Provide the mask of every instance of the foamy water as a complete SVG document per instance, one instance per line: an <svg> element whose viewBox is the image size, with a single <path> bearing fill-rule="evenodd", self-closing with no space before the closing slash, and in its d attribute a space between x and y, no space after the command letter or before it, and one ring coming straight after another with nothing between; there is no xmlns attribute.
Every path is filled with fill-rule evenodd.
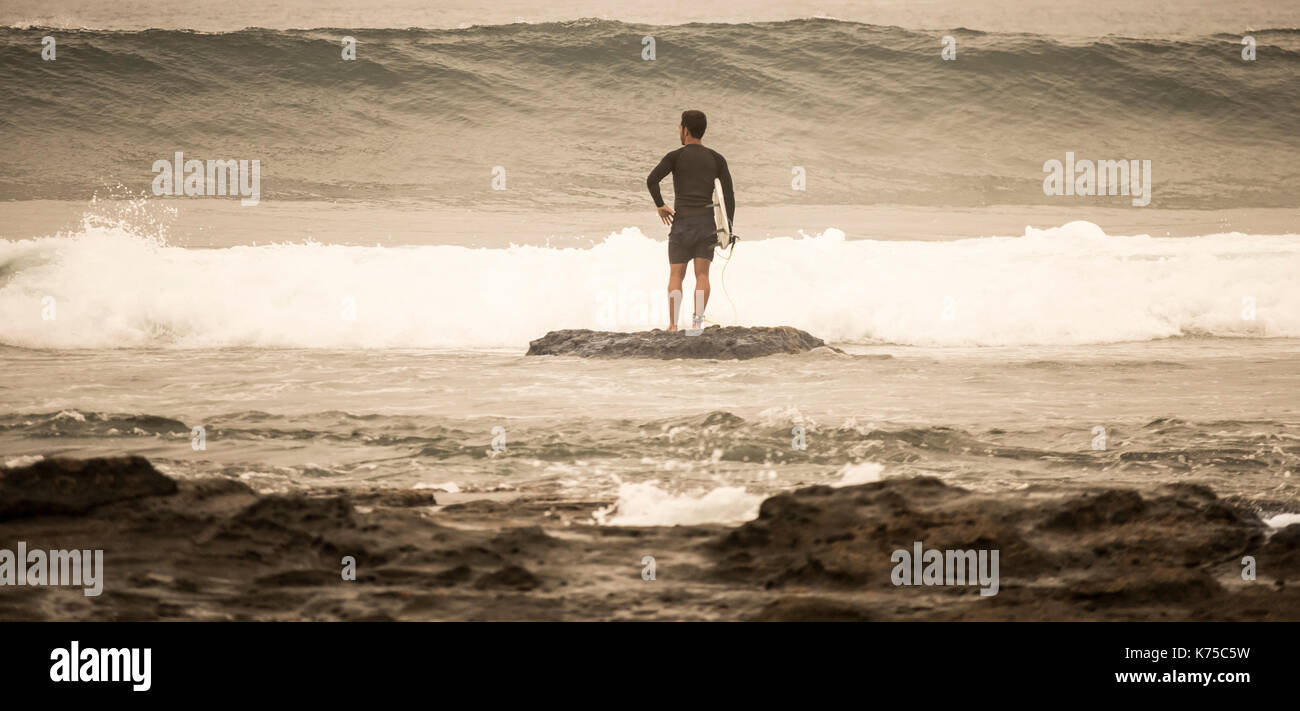
<svg viewBox="0 0 1300 711"><path fill-rule="evenodd" d="M746 324L799 326L848 350L729 363L524 357L527 342L554 328L640 329L662 325L664 243L630 226L584 247L357 246L313 243L246 244L200 249L174 246L126 223L90 219L68 234L0 242L0 367L7 376L0 413L0 461L17 466L42 456L140 453L173 477L229 476L266 491L329 486L436 488L441 499L495 494L602 503L590 525L734 524L754 518L764 497L808 485L847 486L898 476L939 476L978 490L1099 483L1144 487L1182 479L1260 501L1261 510L1287 514L1300 458L1295 359L1300 328L1300 244L1294 235L1217 234L1185 238L1108 235L1088 221L1024 231L1022 235L942 241L849 240L841 229L744 242L714 269L713 320ZM491 446L497 427L509 433L506 450ZM207 447L192 447L199 426Z"/></svg>
<svg viewBox="0 0 1300 711"><path fill-rule="evenodd" d="M198 250L173 247L118 227L87 224L76 234L0 243L0 343L31 348L211 347L396 348L525 348L528 341L556 328L641 330L666 323L661 270L666 244L628 227L591 248L517 247L481 250L459 246L365 247L305 243ZM1295 235L1220 234L1178 239L1107 235L1090 222L1075 222L1049 229L1026 228L1024 235L940 242L848 240L840 230L742 243L730 265L718 259L709 316L720 323L793 325L831 341L934 345L1090 344L1194 335L1258 338L1300 336L1300 242Z"/></svg>
<svg viewBox="0 0 1300 711"><path fill-rule="evenodd" d="M754 518L764 497L749 492L743 487L723 486L703 491L675 493L661 489L658 480L639 483L624 483L619 486L617 501L607 509L597 510L595 520L602 525L651 526L666 525L692 525L706 523L740 523Z"/></svg>

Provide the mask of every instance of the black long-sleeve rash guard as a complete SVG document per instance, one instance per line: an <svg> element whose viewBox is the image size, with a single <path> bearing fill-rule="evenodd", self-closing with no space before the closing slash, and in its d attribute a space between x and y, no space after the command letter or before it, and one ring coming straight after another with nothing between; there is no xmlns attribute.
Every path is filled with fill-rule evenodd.
<svg viewBox="0 0 1300 711"><path fill-rule="evenodd" d="M735 205L732 180L726 160L719 153L700 144L688 144L665 155L647 178L647 186L656 206L661 208L664 204L659 183L669 172L673 175L674 211L677 218L712 214L712 201L715 178L720 179L729 223L734 228Z"/></svg>

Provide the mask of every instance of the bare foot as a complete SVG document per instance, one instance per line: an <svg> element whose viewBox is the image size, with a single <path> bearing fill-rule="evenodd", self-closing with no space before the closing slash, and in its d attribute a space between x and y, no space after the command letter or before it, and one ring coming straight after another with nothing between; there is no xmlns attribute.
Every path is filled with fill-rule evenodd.
<svg viewBox="0 0 1300 711"><path fill-rule="evenodd" d="M666 330L669 332L676 332L679 328L675 325L670 325Z"/></svg>

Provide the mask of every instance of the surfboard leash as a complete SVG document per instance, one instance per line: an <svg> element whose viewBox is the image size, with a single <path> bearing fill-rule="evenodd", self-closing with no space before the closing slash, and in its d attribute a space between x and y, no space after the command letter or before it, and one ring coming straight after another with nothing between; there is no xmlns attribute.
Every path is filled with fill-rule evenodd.
<svg viewBox="0 0 1300 711"><path fill-rule="evenodd" d="M725 262L721 274L721 283L724 293L730 304L733 310L733 321L737 326L739 321L738 310L734 302L729 295L725 283L725 276L727 268L734 257L734 249L738 236L732 232L728 250L728 256L724 258ZM712 324L721 326L722 324L706 319L702 320Z"/></svg>

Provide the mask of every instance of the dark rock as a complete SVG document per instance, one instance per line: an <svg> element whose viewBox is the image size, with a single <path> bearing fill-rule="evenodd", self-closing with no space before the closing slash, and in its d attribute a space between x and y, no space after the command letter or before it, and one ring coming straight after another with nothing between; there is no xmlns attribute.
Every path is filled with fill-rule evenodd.
<svg viewBox="0 0 1300 711"><path fill-rule="evenodd" d="M451 587L468 581L472 575L472 569L466 565L462 564L455 567L439 573L434 576L433 584L438 587Z"/></svg>
<svg viewBox="0 0 1300 711"><path fill-rule="evenodd" d="M529 551L537 547L551 547L557 545L558 541L544 532L540 526L531 526L509 529L494 537L491 542L494 547L506 553L513 554Z"/></svg>
<svg viewBox="0 0 1300 711"><path fill-rule="evenodd" d="M478 579L475 585L478 589L507 588L524 591L533 589L541 585L541 580L527 570L517 565L511 565L491 573L486 574Z"/></svg>
<svg viewBox="0 0 1300 711"><path fill-rule="evenodd" d="M258 585L270 587L312 587L339 583L343 579L337 570L311 569L295 569L259 577L254 582Z"/></svg>
<svg viewBox="0 0 1300 711"><path fill-rule="evenodd" d="M384 506L396 508L424 507L438 505L433 492L426 490L384 490L369 492L349 492L344 489L336 489L338 493L349 497L354 504L373 506Z"/></svg>
<svg viewBox="0 0 1300 711"><path fill-rule="evenodd" d="M488 499L478 499L460 503L447 505L444 510L454 512L481 513L497 513L505 511L509 509L509 504Z"/></svg>
<svg viewBox="0 0 1300 711"><path fill-rule="evenodd" d="M719 537L709 545L719 562L710 572L712 579L736 582L748 574L751 582L772 590L790 585L844 589L893 588L890 575L894 565L890 555L897 549L911 549L913 542L922 541L927 548L960 550L999 549L1002 557L1002 569L1022 576L1053 572L1059 567L1054 555L1029 543L1007 515L1014 509L994 499L982 498L927 476L839 488L816 486L770 497L763 502L757 518Z"/></svg>
<svg viewBox="0 0 1300 711"><path fill-rule="evenodd" d="M1146 509L1146 503L1136 491L1128 490L1108 490L1098 493L1087 493L1054 506L1055 511L1049 515L1043 526L1050 529L1072 531L1124 524L1139 518Z"/></svg>
<svg viewBox="0 0 1300 711"><path fill-rule="evenodd" d="M1155 568L1113 578L1080 581L1069 586L1069 591L1076 599L1093 601L1102 605L1168 605L1176 603L1188 603L1211 599L1222 592L1222 587L1205 571L1174 568Z"/></svg>
<svg viewBox="0 0 1300 711"><path fill-rule="evenodd" d="M880 619L1232 619L1289 618L1296 600L1270 591L1269 585L1281 590L1300 568L1300 524L1278 531L1266 541L1265 526L1258 518L1226 503L1205 486L1184 484L1161 486L1145 493L1116 489L1093 490L1048 501L1037 495L985 495L950 486L937 479L917 477L839 488L815 486L765 499L757 518L704 545L716 563L702 573L705 580L766 590L872 592L870 609L848 602L782 597L750 619L854 619L860 615ZM891 549L907 549L913 540L932 550L1000 550L1000 592L991 598L974 595L972 586L909 587L893 585ZM1238 583L1243 555L1258 555L1260 577L1268 584ZM1278 594L1273 607L1261 601Z"/></svg>
<svg viewBox="0 0 1300 711"><path fill-rule="evenodd" d="M0 520L46 515L77 515L108 503L145 497L171 495L177 492L176 482L156 470L145 458L136 455L88 459L51 458L23 467L0 470Z"/></svg>
<svg viewBox="0 0 1300 711"><path fill-rule="evenodd" d="M567 355L596 358L647 358L670 359L687 358L728 360L753 358L777 354L799 354L823 347L836 352L841 351L826 346L825 342L801 330L786 326L774 327L728 327L712 326L689 336L686 331L670 332L657 329L643 332L606 332L581 329L553 331L531 342L527 355Z"/></svg>
<svg viewBox="0 0 1300 711"><path fill-rule="evenodd" d="M265 496L232 517L230 528L252 532L267 531L315 532L355 527L351 502L345 497L312 497L299 494Z"/></svg>
<svg viewBox="0 0 1300 711"><path fill-rule="evenodd" d="M560 620L661 619L1022 621L1039 620L1300 620L1300 525L1271 530L1254 511L1294 511L1294 502L1279 490L1276 500L1224 500L1203 484L1154 484L1133 491L1099 486L1060 488L1041 483L1024 489L983 492L959 488L932 477L893 477L861 486L813 486L768 497L755 520L740 526L571 527L607 502L508 495L425 511L425 490L408 495L386 489L319 490L264 496L229 478L165 480L158 486L175 494L154 496L138 479L159 481L139 460L120 458L0 470L0 505L24 516L0 520L0 539L53 548L101 547L112 561L103 595L89 602L77 586L15 587L0 594L0 620L365 620ZM891 552L918 541L928 550L999 550L998 593L984 597L975 585L893 585ZM44 492L41 506L97 506L81 516L31 516L33 492ZM715 412L690 417L723 433L750 427L729 413ZM658 558L658 583L639 579L644 555ZM357 559L357 581L341 580L342 557ZM1242 579L1244 556L1256 558L1258 580ZM651 424L653 432L686 420L675 418ZM932 444L950 439L943 432L917 441Z"/></svg>
<svg viewBox="0 0 1300 711"><path fill-rule="evenodd" d="M1281 580L1294 580L1300 577L1300 524L1292 524L1274 533L1268 541L1259 559L1260 573Z"/></svg>

